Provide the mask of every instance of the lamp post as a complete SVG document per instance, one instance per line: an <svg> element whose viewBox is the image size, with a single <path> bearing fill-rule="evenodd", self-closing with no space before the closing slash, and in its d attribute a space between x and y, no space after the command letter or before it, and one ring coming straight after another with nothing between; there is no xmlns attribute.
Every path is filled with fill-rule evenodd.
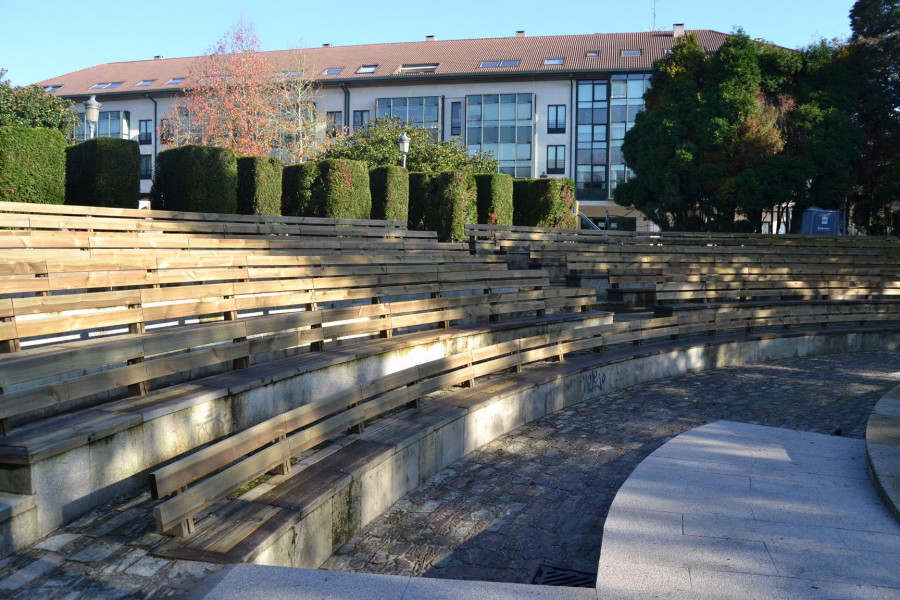
<svg viewBox="0 0 900 600"><path fill-rule="evenodd" d="M99 112L101 105L101 103L97 101L93 94L89 99L84 102L85 115L85 119L87 122L89 127L90 135L89 139L93 139L94 135L95 125L99 118Z"/></svg>
<svg viewBox="0 0 900 600"><path fill-rule="evenodd" d="M408 150L409 152L410 139L404 131L398 140L398 147L402 155L402 167L406 169Z"/></svg>

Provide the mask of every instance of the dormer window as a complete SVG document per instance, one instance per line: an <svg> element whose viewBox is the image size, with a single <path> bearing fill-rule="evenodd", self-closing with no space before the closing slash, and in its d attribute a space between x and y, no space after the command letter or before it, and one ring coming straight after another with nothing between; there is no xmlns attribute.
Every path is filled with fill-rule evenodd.
<svg viewBox="0 0 900 600"><path fill-rule="evenodd" d="M356 72L358 74L369 74L374 73L377 69L379 65L377 64L372 64L368 65L364 65L360 66Z"/></svg>
<svg viewBox="0 0 900 600"><path fill-rule="evenodd" d="M98 89L107 89L116 88L120 86L123 82L119 81L117 82L101 82L94 85L89 89L95 90Z"/></svg>
<svg viewBox="0 0 900 600"><path fill-rule="evenodd" d="M415 74L434 73L439 65L439 63L429 63L427 64L405 64L400 67L398 73L401 74Z"/></svg>
<svg viewBox="0 0 900 600"><path fill-rule="evenodd" d="M622 49L620 53L621 56L624 57L641 56L642 53L641 49Z"/></svg>

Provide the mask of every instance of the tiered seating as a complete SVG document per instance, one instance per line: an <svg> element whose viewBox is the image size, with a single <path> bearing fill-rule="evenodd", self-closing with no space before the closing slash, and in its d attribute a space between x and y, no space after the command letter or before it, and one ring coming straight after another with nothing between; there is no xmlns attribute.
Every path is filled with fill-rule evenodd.
<svg viewBox="0 0 900 600"><path fill-rule="evenodd" d="M172 415L189 414L201 406L223 411L218 424L190 441L148 451L107 487L93 487L76 499L43 500L42 532L60 524L71 503L86 507L136 483L140 472L191 449L349 386L378 378L434 359L525 335L596 325L611 318L588 310L596 303L594 290L550 286L546 273L536 270L511 270L494 258L470 257L464 246L419 239L415 251L400 251L393 238L337 238L348 250L326 255L271 251L271 240L288 238L314 253L321 239L309 244L303 236L275 234L223 237L176 233L160 233L161 248L130 232L69 232L30 230L1 238L23 241L0 251L0 391L0 471L32 470L26 478L8 477L7 493L40 493L36 468L63 454L75 469L90 470L69 454L133 430L136 436L154 435L152 422L171 423ZM325 388L310 383L274 402L247 400L254 390L324 372ZM248 254L241 249L252 242L269 243L266 253ZM69 234L86 236L87 246L72 244ZM248 415L227 415L256 402ZM374 367L367 359L390 358ZM42 244L53 252L33 249Z"/></svg>

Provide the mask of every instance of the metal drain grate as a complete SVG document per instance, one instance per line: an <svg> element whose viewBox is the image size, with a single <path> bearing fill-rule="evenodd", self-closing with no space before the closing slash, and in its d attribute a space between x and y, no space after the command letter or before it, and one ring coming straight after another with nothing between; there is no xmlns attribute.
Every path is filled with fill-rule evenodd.
<svg viewBox="0 0 900 600"><path fill-rule="evenodd" d="M531 582L532 584L551 586L594 588L596 585L596 574L576 571L543 565L538 568Z"/></svg>

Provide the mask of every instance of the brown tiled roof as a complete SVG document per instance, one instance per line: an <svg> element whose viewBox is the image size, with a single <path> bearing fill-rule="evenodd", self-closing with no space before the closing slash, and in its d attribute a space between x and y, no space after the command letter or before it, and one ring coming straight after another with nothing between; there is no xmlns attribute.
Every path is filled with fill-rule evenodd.
<svg viewBox="0 0 900 600"><path fill-rule="evenodd" d="M646 71L671 48L675 40L671 31L651 32L495 38L411 42L310 48L301 50L314 76L321 82L350 82L397 77L416 77L467 76L527 73L579 72ZM187 77L194 57L187 57L103 64L42 81L38 85L65 84L57 95L70 96L91 94L104 95L166 91L177 91L194 83ZM708 30L690 31L708 51L714 51L727 39L727 34ZM433 74L400 75L401 65L438 64ZM480 68L481 61L500 61L517 60L519 65L508 67ZM274 51L265 53L276 64L287 57L290 51ZM92 86L102 82L122 82L120 86L111 89L89 90ZM378 64L377 70L370 74L357 74L359 66ZM641 50L640 56L621 56L621 50ZM564 59L563 65L544 65L545 59ZM341 68L340 74L324 75L325 69ZM187 78L178 85L165 85L174 78ZM150 86L135 87L141 80L154 80ZM599 57L587 56L592 51L599 52Z"/></svg>

